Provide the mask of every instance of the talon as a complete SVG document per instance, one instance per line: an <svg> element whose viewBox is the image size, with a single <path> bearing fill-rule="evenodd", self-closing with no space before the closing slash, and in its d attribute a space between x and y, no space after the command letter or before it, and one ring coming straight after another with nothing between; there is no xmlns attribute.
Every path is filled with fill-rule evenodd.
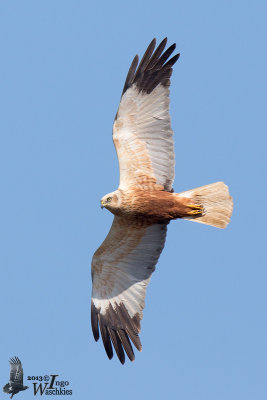
<svg viewBox="0 0 267 400"><path fill-rule="evenodd" d="M195 204L189 204L186 206L193 209L202 210L203 210L203 206Z"/></svg>
<svg viewBox="0 0 267 400"><path fill-rule="evenodd" d="M196 215L200 216L204 214L204 207L202 205L194 204L188 204L187 206L192 209L192 210L188 212L188 215Z"/></svg>
<svg viewBox="0 0 267 400"><path fill-rule="evenodd" d="M191 210L193 211L189 211L188 214L189 215L202 215L201 211L197 210Z"/></svg>

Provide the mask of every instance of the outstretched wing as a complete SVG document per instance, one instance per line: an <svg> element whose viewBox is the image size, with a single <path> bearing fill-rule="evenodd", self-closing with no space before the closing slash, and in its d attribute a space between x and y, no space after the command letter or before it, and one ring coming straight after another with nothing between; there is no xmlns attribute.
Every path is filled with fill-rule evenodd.
<svg viewBox="0 0 267 400"><path fill-rule="evenodd" d="M10 384L19 384L23 385L23 370L21 362L18 357L12 357L9 362L10 364Z"/></svg>
<svg viewBox="0 0 267 400"><path fill-rule="evenodd" d="M137 223L130 223L123 218L115 217L111 229L105 240L93 256L92 265L92 277L93 285L92 292L91 315L92 328L95 340L99 339L99 325L103 343L107 354L110 360L113 356L112 343L122 364L125 360L124 350L132 362L134 359L134 353L129 338L139 351L142 347L138 334L140 330L140 322L142 318L146 289L164 245L167 231L167 224L142 225Z"/></svg>
<svg viewBox="0 0 267 400"><path fill-rule="evenodd" d="M124 87L118 111L113 126L113 139L118 157L120 169L120 188L125 190L132 185L144 189L155 189L171 191L174 178L174 168L175 162L173 136L169 112L169 90L172 67L179 57L179 53L167 61L177 45L173 44L163 53L167 41L166 37L154 51L156 44L155 38L150 43L138 67L138 56L135 56L128 73Z"/></svg>

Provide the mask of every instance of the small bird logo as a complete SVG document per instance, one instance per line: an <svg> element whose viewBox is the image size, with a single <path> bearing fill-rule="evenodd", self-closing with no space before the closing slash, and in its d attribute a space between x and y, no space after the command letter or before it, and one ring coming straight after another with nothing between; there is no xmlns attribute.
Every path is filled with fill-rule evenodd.
<svg viewBox="0 0 267 400"><path fill-rule="evenodd" d="M28 389L28 386L24 386L23 383L23 371L22 364L18 357L17 358L16 356L11 358L9 362L10 366L10 376L9 383L8 383L3 387L3 391L8 394L11 394L11 399L12 399L14 395L20 392L20 391Z"/></svg>

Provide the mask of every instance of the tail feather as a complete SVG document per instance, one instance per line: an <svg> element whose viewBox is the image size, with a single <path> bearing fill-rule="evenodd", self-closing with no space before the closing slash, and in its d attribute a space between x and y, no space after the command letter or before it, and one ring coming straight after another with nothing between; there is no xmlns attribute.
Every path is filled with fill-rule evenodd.
<svg viewBox="0 0 267 400"><path fill-rule="evenodd" d="M213 226L220 228L226 228L230 220L232 214L233 206L233 202L232 198L229 193L228 187L222 182L217 182L212 184L211 184L187 191L179 194L180 196L192 199L195 204L198 204L204 207L204 215L199 217L189 217L183 218L193 221Z"/></svg>

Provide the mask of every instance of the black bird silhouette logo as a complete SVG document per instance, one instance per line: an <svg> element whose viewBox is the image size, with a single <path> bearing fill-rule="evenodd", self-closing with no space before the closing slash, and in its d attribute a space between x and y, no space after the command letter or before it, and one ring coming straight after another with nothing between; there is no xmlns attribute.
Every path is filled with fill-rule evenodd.
<svg viewBox="0 0 267 400"><path fill-rule="evenodd" d="M3 387L3 391L8 394L11 394L11 398L12 400L13 396L21 391L28 389L28 386L24 386L23 383L23 371L22 364L19 358L15 356L11 358L9 362L10 366L10 376L9 383L8 383Z"/></svg>

